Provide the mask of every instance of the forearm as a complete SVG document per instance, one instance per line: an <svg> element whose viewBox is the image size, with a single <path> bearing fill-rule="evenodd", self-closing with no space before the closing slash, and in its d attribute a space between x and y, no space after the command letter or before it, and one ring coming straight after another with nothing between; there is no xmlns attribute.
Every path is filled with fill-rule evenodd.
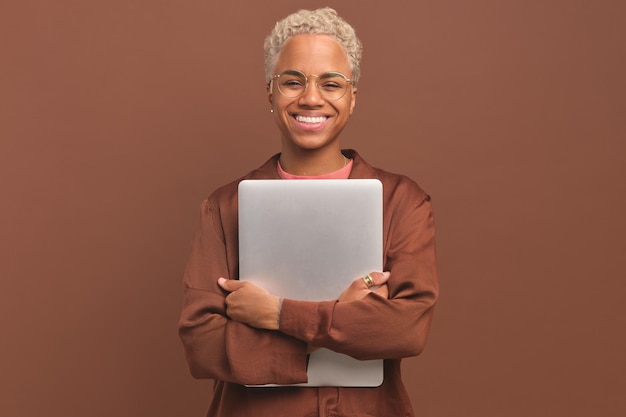
<svg viewBox="0 0 626 417"><path fill-rule="evenodd" d="M337 302L306 302L291 300L284 300L281 316L280 331L318 347L325 347L337 352L346 354L359 359L386 359L407 357L417 355L423 350L432 318L434 297L425 294L422 300L417 301L399 300L387 300L372 293L362 300L347 303Z"/></svg>
<svg viewBox="0 0 626 417"><path fill-rule="evenodd" d="M397 221L385 251L385 269L391 273L388 282L389 300L372 293L361 300L349 302L332 301L316 303L285 300L282 308L280 330L313 345L323 347L361 359L396 358L417 355L423 350L431 323L434 305L438 297L438 282L435 256L434 225L431 206L428 201L424 200Z"/></svg>
<svg viewBox="0 0 626 417"><path fill-rule="evenodd" d="M206 303L211 297L203 291L188 289L185 300L185 307L181 316L179 331L189 369L194 377L217 379L242 384L265 384L269 383L292 384L306 381L306 343L280 332L255 329L244 324L229 319L221 314L208 312Z"/></svg>

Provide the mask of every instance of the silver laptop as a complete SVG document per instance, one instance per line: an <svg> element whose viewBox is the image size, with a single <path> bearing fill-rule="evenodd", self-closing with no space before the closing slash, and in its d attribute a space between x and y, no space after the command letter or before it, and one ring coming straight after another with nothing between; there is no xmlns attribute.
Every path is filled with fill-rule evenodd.
<svg viewBox="0 0 626 417"><path fill-rule="evenodd" d="M372 179L353 179L349 180L243 180L239 186L239 245L240 279L254 282L273 294L286 298L313 301L335 300L353 280L373 271L382 271L382 183ZM311 354L308 369L308 382L301 386L351 386L355 387L378 386L383 382L383 360L362 361L325 349L320 349Z"/></svg>

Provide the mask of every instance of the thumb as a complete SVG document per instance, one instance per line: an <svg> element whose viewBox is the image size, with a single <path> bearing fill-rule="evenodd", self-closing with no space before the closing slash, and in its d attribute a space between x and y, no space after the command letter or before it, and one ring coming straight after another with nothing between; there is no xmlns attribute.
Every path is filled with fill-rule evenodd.
<svg viewBox="0 0 626 417"><path fill-rule="evenodd" d="M221 288L229 292L232 292L237 290L242 287L246 283L238 280L228 279L221 277L219 278L218 279L218 283Z"/></svg>

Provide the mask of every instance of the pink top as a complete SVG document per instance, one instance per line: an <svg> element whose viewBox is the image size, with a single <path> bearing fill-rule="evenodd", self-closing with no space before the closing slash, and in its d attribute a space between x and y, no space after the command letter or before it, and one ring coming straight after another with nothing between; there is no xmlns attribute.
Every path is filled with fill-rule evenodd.
<svg viewBox="0 0 626 417"><path fill-rule="evenodd" d="M338 170L333 172L316 176L302 176L290 174L283 170L280 164L278 160L277 167L279 175L282 179L348 179L352 169L353 161L351 158L345 166Z"/></svg>

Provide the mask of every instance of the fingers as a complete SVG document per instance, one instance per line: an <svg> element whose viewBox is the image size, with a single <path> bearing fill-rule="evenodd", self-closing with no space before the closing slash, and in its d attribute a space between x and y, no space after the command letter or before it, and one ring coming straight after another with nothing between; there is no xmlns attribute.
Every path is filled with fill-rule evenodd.
<svg viewBox="0 0 626 417"><path fill-rule="evenodd" d="M226 314L230 319L244 323L256 328L272 330L277 330L279 326L279 315L281 302L279 297L271 295L264 289L247 281L231 280L220 277L217 282L220 287L229 293L225 297Z"/></svg>
<svg viewBox="0 0 626 417"><path fill-rule="evenodd" d="M386 284L390 277L390 272L372 272L365 277L358 278L352 281L352 282L344 292L339 296L338 301L343 302L348 302L357 300L361 300L373 292L384 298L388 298L389 292Z"/></svg>
<svg viewBox="0 0 626 417"><path fill-rule="evenodd" d="M221 288L229 292L232 292L237 290L250 283L243 281L227 279L226 279L222 277L218 278L218 283Z"/></svg>
<svg viewBox="0 0 626 417"><path fill-rule="evenodd" d="M389 279L391 275L392 274L388 271L385 271L385 272L378 274L377 274L380 279L380 280L375 279L375 285L381 285L386 283Z"/></svg>
<svg viewBox="0 0 626 417"><path fill-rule="evenodd" d="M390 272L372 272L363 277L359 280L356 280L357 282L360 281L359 285L368 289L371 287L377 287L381 285L386 283L390 277Z"/></svg>

